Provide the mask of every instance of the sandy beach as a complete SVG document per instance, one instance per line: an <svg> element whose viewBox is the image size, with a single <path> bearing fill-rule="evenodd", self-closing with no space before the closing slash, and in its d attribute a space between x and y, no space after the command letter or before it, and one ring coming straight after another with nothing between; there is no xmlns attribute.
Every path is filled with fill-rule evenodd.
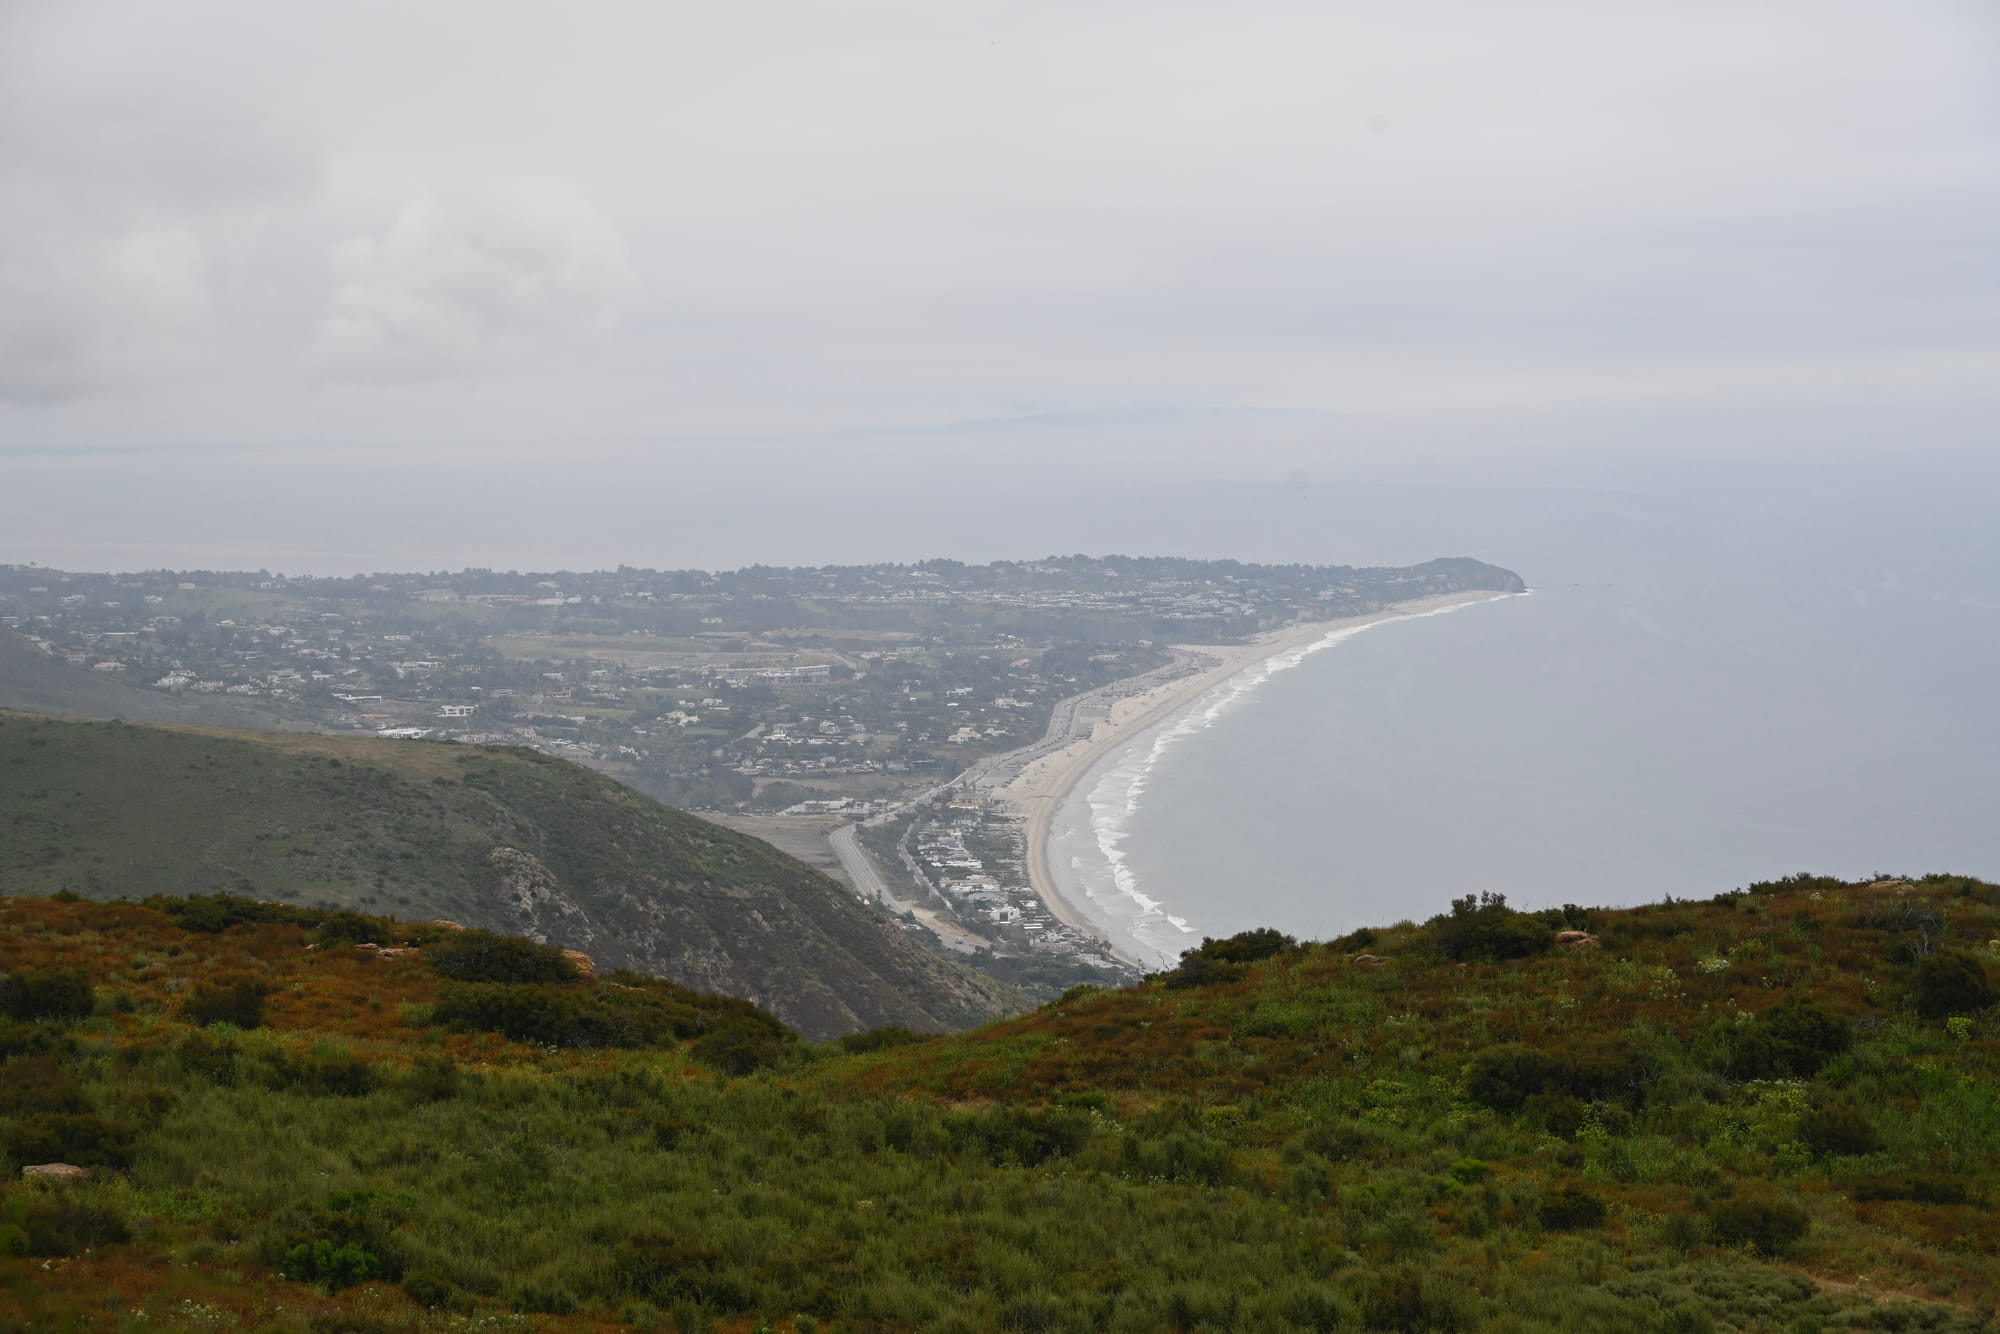
<svg viewBox="0 0 2000 1334"><path fill-rule="evenodd" d="M1049 865L1048 844L1051 823L1062 802L1102 758L1147 730L1167 720L1234 675L1266 659L1313 643L1332 633L1509 595L1485 590L1435 596L1363 616L1288 626L1241 645L1175 645L1176 651L1213 663L1175 680L1111 701L1107 715L1086 734L1028 764L1008 782L991 788L991 795L1016 807L1026 822L1026 859L1031 885L1053 916L1073 928L1103 936L1107 929L1086 912L1079 892L1060 883ZM1114 951L1136 963L1118 940L1111 941Z"/></svg>

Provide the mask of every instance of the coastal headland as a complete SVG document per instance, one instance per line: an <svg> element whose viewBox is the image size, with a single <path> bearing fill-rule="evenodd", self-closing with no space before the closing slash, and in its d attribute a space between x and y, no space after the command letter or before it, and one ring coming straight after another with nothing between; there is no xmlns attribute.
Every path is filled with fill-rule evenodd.
<svg viewBox="0 0 2000 1334"><path fill-rule="evenodd" d="M1117 955L1138 966L1145 965L1092 914L1080 888L1065 884L1049 863L1049 835L1054 817L1071 793L1105 757L1152 728L1167 721L1240 672L1279 655L1308 647L1332 634L1433 613L1517 594L1479 590L1434 595L1360 616L1294 624L1238 645L1176 645L1179 674L1158 673L1104 687L1067 703L1069 711L1052 722L1051 733L1066 725L1066 732L1013 755L1021 762L1011 766L1003 756L974 779L989 795L1017 809L1025 823L1027 868L1031 886L1053 917L1075 929L1106 937Z"/></svg>

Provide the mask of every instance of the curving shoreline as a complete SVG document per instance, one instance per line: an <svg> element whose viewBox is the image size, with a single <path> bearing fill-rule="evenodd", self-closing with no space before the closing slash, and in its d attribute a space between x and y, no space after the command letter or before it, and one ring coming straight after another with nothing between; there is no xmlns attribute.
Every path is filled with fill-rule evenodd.
<svg viewBox="0 0 2000 1334"><path fill-rule="evenodd" d="M1106 715L1086 734L1024 766L1007 784L993 786L990 794L1017 809L1026 824L1026 863L1031 887L1055 918L1072 927L1105 938L1115 954L1136 966L1149 966L1090 911L1089 899L1079 886L1062 884L1049 859L1049 835L1056 812L1102 759L1150 729L1169 720L1237 674L1272 657L1309 646L1334 633L1516 595L1484 590L1428 597L1362 616L1299 624L1270 632L1245 645L1174 646L1179 653L1210 660L1215 664L1175 680L1111 701Z"/></svg>

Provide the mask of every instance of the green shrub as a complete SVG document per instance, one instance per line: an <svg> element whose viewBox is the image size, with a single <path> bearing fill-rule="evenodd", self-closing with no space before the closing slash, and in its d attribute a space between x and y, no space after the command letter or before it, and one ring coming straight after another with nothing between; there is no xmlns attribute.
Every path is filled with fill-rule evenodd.
<svg viewBox="0 0 2000 1334"><path fill-rule="evenodd" d="M449 1280L434 1273L425 1271L406 1276L402 1283L405 1294L415 1304L426 1309L464 1314L473 1310L474 1302L460 1288Z"/></svg>
<svg viewBox="0 0 2000 1334"><path fill-rule="evenodd" d="M1789 996L1754 1020L1732 1031L1726 1072L1737 1079L1810 1078L1836 1056L1850 1050L1854 1038L1851 1023L1821 1003L1802 996Z"/></svg>
<svg viewBox="0 0 2000 1334"><path fill-rule="evenodd" d="M268 986L246 978L225 985L195 984L181 1005L181 1015L190 1022L204 1026L225 1022L244 1030L260 1027L263 1022Z"/></svg>
<svg viewBox="0 0 2000 1334"><path fill-rule="evenodd" d="M239 896L218 894L189 896L184 898L154 896L145 900L146 906L165 912L181 929L217 935L235 925L292 920L296 910Z"/></svg>
<svg viewBox="0 0 2000 1334"><path fill-rule="evenodd" d="M1723 1246L1748 1245L1767 1256L1777 1254L1806 1236L1811 1225L1808 1217L1800 1207L1789 1202L1757 1199L1731 1199L1718 1204L1709 1214L1709 1234L1714 1241Z"/></svg>
<svg viewBox="0 0 2000 1334"><path fill-rule="evenodd" d="M1500 1044L1477 1053L1468 1067L1466 1079L1467 1097L1497 1110L1520 1110L1537 1098L1555 1095L1581 1102L1641 1101L1643 1094L1643 1065L1637 1054L1613 1042L1596 1041L1549 1047L1531 1047L1521 1044ZM1551 1106L1545 1103L1540 1110L1546 1118ZM1579 1105L1574 1112L1579 1119L1584 1109Z"/></svg>
<svg viewBox="0 0 2000 1334"><path fill-rule="evenodd" d="M510 1308L518 1312L537 1314L566 1315L575 1313L580 1305L574 1293L564 1286L530 1278L517 1283L508 1290L505 1301Z"/></svg>
<svg viewBox="0 0 2000 1334"><path fill-rule="evenodd" d="M89 1112L92 1107L77 1079L65 1069L55 1052L45 1052L37 1055L12 1057L0 1062L0 1116L16 1117L40 1113L73 1115Z"/></svg>
<svg viewBox="0 0 2000 1334"><path fill-rule="evenodd" d="M1234 1156L1228 1144L1212 1138L1184 1131L1173 1131L1157 1138L1136 1134L1126 1134L1121 1143L1122 1162L1127 1174L1143 1179L1188 1182L1214 1187L1228 1184L1236 1176Z"/></svg>
<svg viewBox="0 0 2000 1334"><path fill-rule="evenodd" d="M358 1097L371 1092L378 1082L378 1073L370 1063L348 1051L332 1047L320 1047L302 1055L275 1054L270 1070L270 1082L277 1087L319 1096Z"/></svg>
<svg viewBox="0 0 2000 1334"><path fill-rule="evenodd" d="M1543 1199L1537 1212L1542 1228L1552 1231L1569 1231L1595 1228L1602 1223L1606 1215L1606 1206L1598 1199L1575 1184L1567 1184Z"/></svg>
<svg viewBox="0 0 2000 1334"><path fill-rule="evenodd" d="M1810 1112L1800 1119L1797 1137L1816 1154L1823 1156L1856 1155L1871 1153L1880 1148L1880 1140L1873 1123L1855 1107L1837 1105Z"/></svg>
<svg viewBox="0 0 2000 1334"><path fill-rule="evenodd" d="M1069 1157L1082 1148L1092 1135L1095 1122L1087 1111L1060 1108L1042 1109L994 1106L949 1116L944 1123L953 1148L968 1150L994 1165L1013 1164L1032 1168L1052 1159Z"/></svg>
<svg viewBox="0 0 2000 1334"><path fill-rule="evenodd" d="M52 1199L30 1202L23 1209L7 1211L17 1218L26 1254L38 1257L73 1257L104 1246L129 1241L131 1234L123 1218L113 1208L65 1194Z"/></svg>
<svg viewBox="0 0 2000 1334"><path fill-rule="evenodd" d="M574 992L549 985L484 982L445 984L432 1011L433 1023L460 1030L497 1032L518 1041L572 1048L634 1047L650 1045L672 1036L670 1031L639 1007L610 1008L595 994Z"/></svg>
<svg viewBox="0 0 2000 1334"><path fill-rule="evenodd" d="M578 981L579 973L559 948L517 937L503 936L485 930L465 930L427 947L421 955L440 977L459 982L506 984L555 984Z"/></svg>
<svg viewBox="0 0 2000 1334"><path fill-rule="evenodd" d="M1547 952L1554 942L1554 930L1537 916L1508 909L1504 895L1488 892L1453 900L1451 913L1432 918L1427 925L1439 950L1457 962L1490 962L1531 956Z"/></svg>
<svg viewBox="0 0 2000 1334"><path fill-rule="evenodd" d="M734 1076L743 1076L780 1063L790 1048L789 1035L773 1021L761 1022L739 1016L728 1019L689 1045L688 1052L690 1057L722 1073Z"/></svg>
<svg viewBox="0 0 2000 1334"><path fill-rule="evenodd" d="M841 1051L851 1054L868 1053L925 1041L932 1036L899 1026L883 1026L863 1032L843 1035L837 1041Z"/></svg>
<svg viewBox="0 0 2000 1334"><path fill-rule="evenodd" d="M241 1049L233 1040L216 1038L198 1032L187 1035L175 1048L175 1055L181 1067L190 1074L221 1087L233 1087L238 1080Z"/></svg>
<svg viewBox="0 0 2000 1334"><path fill-rule="evenodd" d="M1200 947L1183 952L1179 966L1163 975L1166 986L1184 988L1235 981L1247 975L1250 964L1299 949L1296 939L1271 928L1259 928L1220 939L1205 937Z"/></svg>
<svg viewBox="0 0 2000 1334"><path fill-rule="evenodd" d="M2000 996L1992 984L1985 964L1975 956L1960 951L1940 951L1920 960L1915 971L1914 990L1918 1013L1925 1018L1943 1018L1955 1015L1971 1015L1992 1006Z"/></svg>
<svg viewBox="0 0 2000 1334"><path fill-rule="evenodd" d="M89 980L80 972L68 969L20 970L0 978L0 1013L19 1021L78 1019L88 1017L94 1009L94 999Z"/></svg>
<svg viewBox="0 0 2000 1334"><path fill-rule="evenodd" d="M1852 1195L1855 1200L1864 1202L1907 1201L1938 1205L1953 1205L1973 1203L1976 1197L1965 1182L1956 1178L1939 1175L1913 1174L1870 1178L1853 1183Z"/></svg>
<svg viewBox="0 0 2000 1334"><path fill-rule="evenodd" d="M1466 1328L1467 1321L1457 1304L1425 1283L1421 1274L1411 1269L1399 1269L1377 1275L1368 1285L1362 1300L1364 1321L1367 1329L1415 1334L1436 1331L1442 1333Z"/></svg>
<svg viewBox="0 0 2000 1334"><path fill-rule="evenodd" d="M390 924L351 911L337 910L328 913L312 931L314 941L322 947L350 945L366 942L380 942L390 937L392 932L383 929Z"/></svg>
<svg viewBox="0 0 2000 1334"><path fill-rule="evenodd" d="M379 1268L378 1258L353 1242L338 1244L324 1238L294 1246L284 1256L281 1271L286 1277L302 1282L318 1283L331 1292L351 1286L375 1275Z"/></svg>
<svg viewBox="0 0 2000 1334"><path fill-rule="evenodd" d="M13 1121L0 1135L0 1149L17 1164L64 1162L80 1166L122 1168L129 1165L139 1131L135 1125L88 1112L75 1114L37 1114Z"/></svg>
<svg viewBox="0 0 2000 1334"><path fill-rule="evenodd" d="M716 1246L670 1231L647 1228L630 1234L612 1251L609 1269L620 1292L659 1304L690 1300L726 1312L746 1310L754 1303L754 1293L740 1280L728 1257Z"/></svg>
<svg viewBox="0 0 2000 1334"><path fill-rule="evenodd" d="M419 1056L404 1079L403 1087L419 1101L437 1102L449 1100L459 1093L461 1086L461 1071L455 1059L449 1054Z"/></svg>

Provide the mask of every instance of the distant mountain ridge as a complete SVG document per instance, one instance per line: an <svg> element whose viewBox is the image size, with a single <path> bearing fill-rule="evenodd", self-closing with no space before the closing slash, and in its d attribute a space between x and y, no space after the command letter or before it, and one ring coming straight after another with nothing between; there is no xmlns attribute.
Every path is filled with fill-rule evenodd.
<svg viewBox="0 0 2000 1334"><path fill-rule="evenodd" d="M633 967L686 985L750 999L806 1034L820 1037L889 1024L936 1030L962 1027L1019 1007L1003 986L927 950L826 876L762 842L668 807L580 766L517 749L50 718L0 711L0 883L14 895L71 889L92 898L227 892L265 899L331 904L417 920L443 917L583 950L605 967Z"/></svg>

